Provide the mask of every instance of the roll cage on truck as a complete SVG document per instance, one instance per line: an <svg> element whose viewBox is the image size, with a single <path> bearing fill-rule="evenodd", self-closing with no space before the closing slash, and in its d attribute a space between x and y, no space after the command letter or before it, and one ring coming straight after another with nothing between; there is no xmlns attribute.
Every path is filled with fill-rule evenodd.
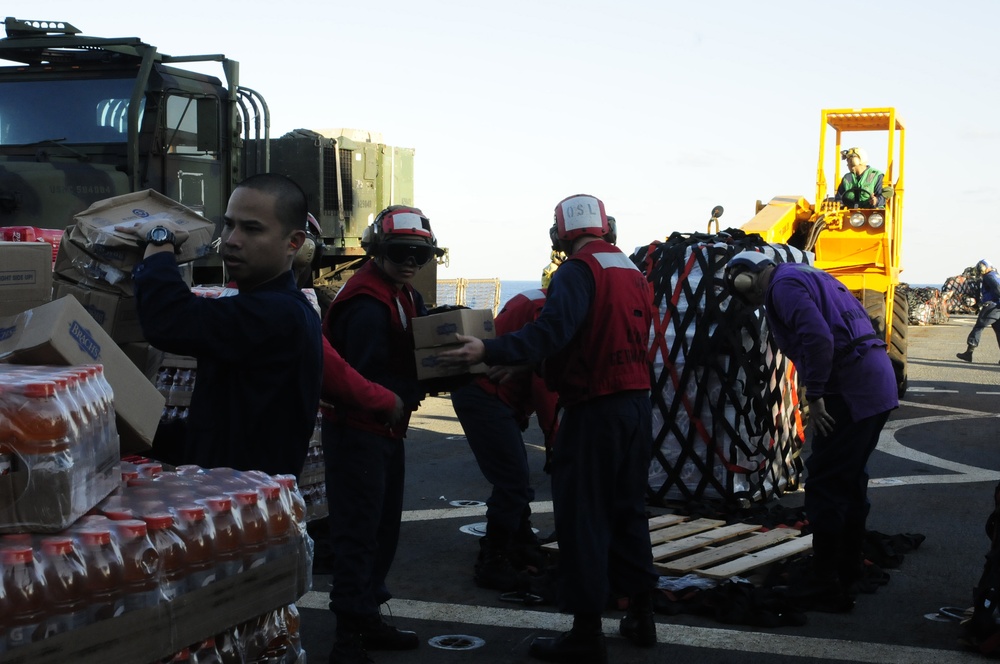
<svg viewBox="0 0 1000 664"><path fill-rule="evenodd" d="M270 136L270 112L262 95L239 84L239 63L222 55L169 56L136 37L102 38L80 35L80 30L65 22L5 19L6 38L0 40L0 66L0 226L29 226L61 229L73 223L73 216L101 199L151 188L215 221L217 238L230 193L241 180L254 173L279 172L293 178L306 192L310 210L320 224L319 236L326 248L313 270L313 283L321 289L333 290L366 260L360 241L364 229L379 211L391 204L413 205L413 149L385 146L373 134L355 130L296 130L274 140ZM222 264L215 255L195 262L194 278L197 283L222 283ZM433 261L419 272L415 286L432 299L436 291L436 265ZM194 63L218 63L226 80L185 68Z"/></svg>
<svg viewBox="0 0 1000 664"><path fill-rule="evenodd" d="M800 196L777 196L765 205L758 200L756 215L740 228L749 233L758 233L768 242L786 243L815 253L815 265L836 277L864 304L878 334L885 339L896 377L899 395L903 397L907 384L907 362L906 339L908 320L908 306L905 294L896 292L900 284L905 142L905 128L893 107L852 109L824 109L821 115L815 206ZM885 208L862 209L845 207L835 196L842 177L842 151L854 147L865 147L870 155L878 154L871 144L885 148L884 169L877 161L870 164L884 173ZM828 180L827 173L832 171L834 179Z"/></svg>

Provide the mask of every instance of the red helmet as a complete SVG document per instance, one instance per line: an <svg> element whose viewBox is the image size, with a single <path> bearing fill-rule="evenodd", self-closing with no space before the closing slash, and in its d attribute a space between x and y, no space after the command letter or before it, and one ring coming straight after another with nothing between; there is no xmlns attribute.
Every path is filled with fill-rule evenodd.
<svg viewBox="0 0 1000 664"><path fill-rule="evenodd" d="M382 210L371 225L366 228L361 241L362 246L369 254L378 255L383 247L388 244L428 245L433 248L433 253L439 256L445 252L437 246L437 240L431 228L429 219L418 208L399 205L395 205Z"/></svg>
<svg viewBox="0 0 1000 664"><path fill-rule="evenodd" d="M604 204L601 200L593 196L583 194L579 194L564 199L556 206L554 224L551 233L552 239L567 242L571 242L580 236L589 235L599 237L604 237L608 235L611 229Z"/></svg>

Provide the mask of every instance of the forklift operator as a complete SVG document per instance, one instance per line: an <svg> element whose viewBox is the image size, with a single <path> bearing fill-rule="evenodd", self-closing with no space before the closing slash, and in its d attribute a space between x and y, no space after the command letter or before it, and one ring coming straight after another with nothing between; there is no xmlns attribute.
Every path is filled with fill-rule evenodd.
<svg viewBox="0 0 1000 664"><path fill-rule="evenodd" d="M837 199L850 209L859 208L881 208L885 206L885 198L883 192L883 173L869 166L866 151L861 148L854 147L843 151L841 154L849 169L842 179L838 188Z"/></svg>

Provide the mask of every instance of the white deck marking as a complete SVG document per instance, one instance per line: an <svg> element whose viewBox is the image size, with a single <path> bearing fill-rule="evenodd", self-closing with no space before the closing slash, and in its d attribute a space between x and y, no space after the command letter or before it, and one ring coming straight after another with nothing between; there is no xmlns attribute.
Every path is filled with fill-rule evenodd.
<svg viewBox="0 0 1000 664"><path fill-rule="evenodd" d="M911 664L915 662L933 662L937 664L966 664L975 656L968 652L800 636L783 633L779 637L773 632L760 632L657 623L657 633L660 649L668 644L733 651L752 652L800 657L805 653L822 653L823 661L836 661L881 664ZM495 627L527 629L534 631L564 631L571 627L571 617L557 612L440 603L401 599L392 599L389 604L393 617ZM325 593L313 591L303 596L295 605L300 608L328 609L328 599ZM603 618L603 631L608 636L618 638L618 618Z"/></svg>

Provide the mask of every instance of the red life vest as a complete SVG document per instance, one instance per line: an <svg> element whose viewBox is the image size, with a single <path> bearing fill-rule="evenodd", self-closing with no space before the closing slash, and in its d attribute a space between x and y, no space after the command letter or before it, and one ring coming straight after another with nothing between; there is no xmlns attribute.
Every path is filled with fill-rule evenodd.
<svg viewBox="0 0 1000 664"><path fill-rule="evenodd" d="M544 371L548 385L558 392L562 405L570 405L617 392L632 390L648 390L650 386L650 369L648 361L648 344L652 314L652 292L647 280L626 255L616 247L602 240L589 242L567 259L582 261L591 269L595 284L594 298L582 325L569 345L546 361Z"/></svg>
<svg viewBox="0 0 1000 664"><path fill-rule="evenodd" d="M336 317L350 299L359 295L367 295L385 304L389 313L390 322L388 355L390 368L396 374L416 381L412 320L417 316L412 287L408 284L399 290L385 276L373 261L369 261L347 281L331 304L323 325L323 333L330 339L330 321ZM382 419L373 412L335 405L333 419L367 431L400 439L404 437L409 422L409 413L392 429L387 428Z"/></svg>
<svg viewBox="0 0 1000 664"><path fill-rule="evenodd" d="M533 370L516 374L501 384L494 383L484 375L476 379L480 387L489 394L495 395L512 409L522 429L526 428L532 412L538 412L539 424L547 438L554 437L557 395L546 388L541 378ZM534 289L517 294L509 300L493 322L498 336L518 331L525 325L536 320L545 303L546 289Z"/></svg>

